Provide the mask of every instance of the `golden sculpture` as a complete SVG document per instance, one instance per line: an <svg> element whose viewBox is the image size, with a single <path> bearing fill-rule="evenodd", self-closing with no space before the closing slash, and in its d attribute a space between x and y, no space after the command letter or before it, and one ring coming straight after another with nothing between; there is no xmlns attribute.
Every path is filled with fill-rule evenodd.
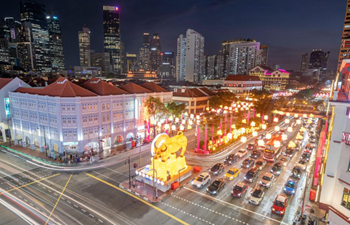
<svg viewBox="0 0 350 225"><path fill-rule="evenodd" d="M169 180L172 176L178 176L181 171L187 168L187 166L184 154L186 150L187 144L187 137L183 135L183 132L179 131L177 135L170 138L167 134L163 133L156 136L152 143L151 150L152 157L150 166L148 174L151 178L153 173L152 169L154 168L157 172L157 179L165 182ZM181 149L180 153L177 152Z"/></svg>

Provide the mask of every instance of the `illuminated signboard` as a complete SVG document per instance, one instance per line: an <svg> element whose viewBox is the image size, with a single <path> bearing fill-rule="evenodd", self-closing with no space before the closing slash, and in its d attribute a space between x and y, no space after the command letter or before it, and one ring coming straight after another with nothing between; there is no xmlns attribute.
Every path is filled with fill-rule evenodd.
<svg viewBox="0 0 350 225"><path fill-rule="evenodd" d="M10 102L9 98L4 98L5 108L6 118L11 118L10 103Z"/></svg>
<svg viewBox="0 0 350 225"><path fill-rule="evenodd" d="M350 145L350 133L343 132L343 136L341 141L345 143L346 145Z"/></svg>

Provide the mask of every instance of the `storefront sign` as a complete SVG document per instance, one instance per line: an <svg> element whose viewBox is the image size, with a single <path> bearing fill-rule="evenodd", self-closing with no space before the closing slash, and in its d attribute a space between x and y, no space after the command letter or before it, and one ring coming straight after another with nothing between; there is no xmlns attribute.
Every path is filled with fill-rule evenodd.
<svg viewBox="0 0 350 225"><path fill-rule="evenodd" d="M343 132L343 136L342 141L343 142L347 145L350 145L350 133Z"/></svg>
<svg viewBox="0 0 350 225"><path fill-rule="evenodd" d="M10 102L9 98L4 98L5 108L6 118L9 118L7 119L11 118L10 106Z"/></svg>

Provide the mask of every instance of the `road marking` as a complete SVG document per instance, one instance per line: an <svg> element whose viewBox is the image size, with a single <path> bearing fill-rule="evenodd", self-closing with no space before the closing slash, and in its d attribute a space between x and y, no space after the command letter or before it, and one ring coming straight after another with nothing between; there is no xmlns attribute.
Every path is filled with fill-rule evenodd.
<svg viewBox="0 0 350 225"><path fill-rule="evenodd" d="M8 193L12 191L17 190L30 185L36 183L40 182L47 179L54 177L60 174L61 173L56 173L58 174L55 174L51 176L38 180L25 184L21 186L16 187L4 192L2 192L1 191L0 196L6 193Z"/></svg>
<svg viewBox="0 0 350 225"><path fill-rule="evenodd" d="M185 225L189 225L189 224L176 217L165 211L146 201L118 187L106 181L94 176L91 174L87 173L87 175L94 179L106 184L107 185L128 195L151 207L164 214L175 220L180 223Z"/></svg>
<svg viewBox="0 0 350 225"><path fill-rule="evenodd" d="M191 189L186 187L183 188L186 189L190 191L198 194L210 199L214 201L221 202L221 203L229 205L245 211L249 212L273 221L278 223L288 225L287 223L280 221L264 215L250 210L244 208L231 203L229 203L220 199L215 198L202 193Z"/></svg>
<svg viewBox="0 0 350 225"><path fill-rule="evenodd" d="M50 214L45 224L46 225L47 225L52 215L60 200L60 199L64 192L73 175L74 174L71 174L68 180L67 181L67 182L60 195L57 200L55 205Z"/></svg>

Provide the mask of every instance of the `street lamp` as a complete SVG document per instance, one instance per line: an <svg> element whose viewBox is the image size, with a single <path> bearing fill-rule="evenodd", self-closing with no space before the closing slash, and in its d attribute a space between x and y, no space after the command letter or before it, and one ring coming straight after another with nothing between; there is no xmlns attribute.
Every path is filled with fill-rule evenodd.
<svg viewBox="0 0 350 225"><path fill-rule="evenodd" d="M184 131L184 127L181 123L180 127L180 131Z"/></svg>
<svg viewBox="0 0 350 225"><path fill-rule="evenodd" d="M285 134L282 135L282 140L287 140L287 135Z"/></svg>
<svg viewBox="0 0 350 225"><path fill-rule="evenodd" d="M295 122L297 122L297 124L301 124L301 120L299 119Z"/></svg>
<svg viewBox="0 0 350 225"><path fill-rule="evenodd" d="M279 126L275 126L275 131L279 132L278 131L280 130L280 127Z"/></svg>
<svg viewBox="0 0 350 225"><path fill-rule="evenodd" d="M44 147L46 155L47 156L48 156L47 152L46 137L45 126L42 126L44 134ZM40 126L36 129L39 131L40 131Z"/></svg>
<svg viewBox="0 0 350 225"><path fill-rule="evenodd" d="M256 127L254 126L256 125L254 121L252 121L251 124L252 127Z"/></svg>
<svg viewBox="0 0 350 225"><path fill-rule="evenodd" d="M247 139L245 136L242 136L241 138L241 142L244 143L246 143Z"/></svg>
<svg viewBox="0 0 350 225"><path fill-rule="evenodd" d="M266 134L266 137L267 139L271 139L272 136L271 133L267 133L269 134Z"/></svg>

